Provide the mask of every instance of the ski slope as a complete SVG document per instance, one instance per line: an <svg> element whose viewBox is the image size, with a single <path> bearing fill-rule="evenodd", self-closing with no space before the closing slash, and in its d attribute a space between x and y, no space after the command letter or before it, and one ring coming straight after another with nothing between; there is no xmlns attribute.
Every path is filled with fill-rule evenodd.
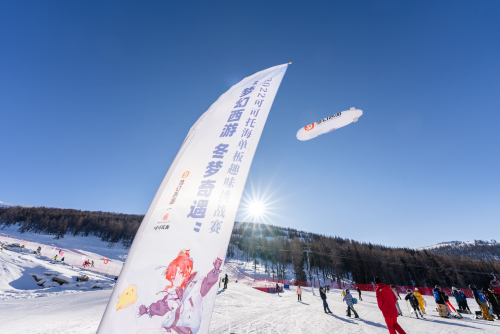
<svg viewBox="0 0 500 334"><path fill-rule="evenodd" d="M53 248L35 241L28 242L4 234L0 239L3 243L25 242L27 249L12 247L0 251L0 333L79 333L95 333L110 296L114 281L112 277L93 272L53 260L45 256L34 255L29 249L35 249L40 245L50 252ZM224 290L219 287L209 333L271 333L275 334L296 333L314 334L327 333L388 333L381 313L377 305L374 292L362 292L363 299L355 307L361 319L348 318L345 314L346 306L342 301L340 290L332 290L328 295L328 303L333 314L325 314L319 297L313 296L310 288L303 288L302 303L297 302L295 290L286 290L279 295L266 293L252 288L256 283L248 275L256 270L243 261L231 260L229 265L225 265L221 275L228 273L230 280L228 289ZM468 315L462 320L440 318L435 310L435 304L432 297L424 296L428 306L426 320L410 317L405 301L399 301L405 316L399 318L399 322L408 334L427 333L439 334L500 333L500 321L490 322L474 319ZM61 285L52 284L44 289L38 287L32 275L54 277L65 277L73 283ZM89 254L85 243L77 243L83 240L73 239L72 248L64 248L69 259L82 253ZM83 274L88 275L91 280L83 285L74 284L75 277ZM479 309L474 301L469 299L469 306L473 312ZM97 242L89 244L93 251L100 246ZM97 282L102 290L92 288ZM96 259L101 259L103 255L93 254ZM165 333L160 328L157 333ZM57 250L63 245L58 244Z"/></svg>
<svg viewBox="0 0 500 334"><path fill-rule="evenodd" d="M363 299L355 307L361 319L348 318L345 314L345 305L342 301L339 289L328 293L328 302L333 314L324 314L320 297L313 297L311 293L304 288L303 303L297 302L295 291L286 290L279 296L262 292L240 283L236 283L231 279L227 290L219 289L213 314L210 330L211 334L228 333L271 333L276 334L303 333L310 334L333 333L347 334L362 333L387 333L384 321L376 303L375 294L371 292L363 293ZM0 333L20 334L25 333L95 333L111 293L110 289L82 293L30 299L8 300L0 300ZM399 322L408 334L426 333L441 334L448 334L500 333L500 322L488 322L481 320L474 320L469 317L462 319L441 319L433 309L435 305L431 297L425 297L428 304L427 320L420 320L409 316L404 302L400 302L405 316L399 318ZM471 310L477 310L477 306L471 301Z"/></svg>

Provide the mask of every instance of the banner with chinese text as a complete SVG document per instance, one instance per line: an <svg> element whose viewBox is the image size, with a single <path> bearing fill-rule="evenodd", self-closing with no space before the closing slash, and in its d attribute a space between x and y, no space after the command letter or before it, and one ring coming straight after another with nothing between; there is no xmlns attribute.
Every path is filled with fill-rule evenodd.
<svg viewBox="0 0 500 334"><path fill-rule="evenodd" d="M226 253L238 207L254 155L270 109L288 65L284 64L264 70L246 78L232 87L215 102L192 127L160 186L136 235L99 327L98 333L208 333L221 269Z"/></svg>

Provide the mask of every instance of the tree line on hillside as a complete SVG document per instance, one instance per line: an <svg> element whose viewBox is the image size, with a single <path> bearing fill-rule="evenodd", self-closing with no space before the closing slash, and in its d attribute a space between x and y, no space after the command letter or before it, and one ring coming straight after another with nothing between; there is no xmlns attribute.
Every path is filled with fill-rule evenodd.
<svg viewBox="0 0 500 334"><path fill-rule="evenodd" d="M378 276L388 283L406 286L432 286L436 285L466 287L472 283L485 288L493 277L490 273L500 274L500 263L493 259L477 259L461 256L452 256L435 254L429 251L404 248L394 248L346 239L302 232L292 229L260 224L246 223L235 223L228 251L228 257L243 256L247 260L261 259L266 269L270 267L269 272L275 269L277 278L284 278L284 267L293 263L296 280L314 279L324 281L340 282L345 279L351 279L357 283L364 284L372 283L373 277ZM311 275L305 270L306 256L304 250L308 246L311 251L309 256Z"/></svg>
<svg viewBox="0 0 500 334"><path fill-rule="evenodd" d="M53 234L57 240L67 234L87 236L91 235L98 237L103 241L111 243L121 242L127 247L129 247L143 218L143 215L135 215L105 212L95 211L83 211L79 210L41 207L9 207L5 208L0 208L0 224L7 226L15 224L20 224L19 232L28 232Z"/></svg>
<svg viewBox="0 0 500 334"><path fill-rule="evenodd" d="M378 276L386 282L399 285L430 286L436 285L465 287L472 282L480 287L487 286L492 276L488 273L500 274L499 256L483 256L466 252L467 256L462 256L458 253L446 253L446 247L429 250L419 250L404 248L393 248L336 237L332 237L264 224L242 223L235 222L227 253L228 257L243 257L248 261L261 260L269 274L281 279L285 278L285 269L289 264L293 265L296 280L316 279L338 281L349 279L361 284L371 283L374 276ZM111 244L120 242L129 247L144 216L114 213L40 207L9 207L0 209L0 225L9 226L17 223L21 232L28 232L53 234L55 238L61 238L68 234L86 236L91 235ZM483 245L476 243L476 252L494 253L495 245ZM310 276L307 270L305 247L310 247L309 260L311 269Z"/></svg>

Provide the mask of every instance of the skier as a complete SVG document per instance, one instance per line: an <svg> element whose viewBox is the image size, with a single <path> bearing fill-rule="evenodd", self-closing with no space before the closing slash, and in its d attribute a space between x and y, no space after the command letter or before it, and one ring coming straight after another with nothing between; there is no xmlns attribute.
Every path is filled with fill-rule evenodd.
<svg viewBox="0 0 500 334"><path fill-rule="evenodd" d="M224 287L222 288L227 289L228 281L228 276L226 272L224 279Z"/></svg>
<svg viewBox="0 0 500 334"><path fill-rule="evenodd" d="M488 309L488 305L484 296L482 292L475 287L476 286L472 284L468 286L473 292L474 297L481 310L483 319L485 320L494 321L493 317L489 314Z"/></svg>
<svg viewBox="0 0 500 334"><path fill-rule="evenodd" d="M440 286L436 285L434 290L433 288L433 295L437 305L439 315L443 318L448 318L448 314L446 305L445 304L445 299L446 299L445 295L441 290Z"/></svg>
<svg viewBox="0 0 500 334"><path fill-rule="evenodd" d="M54 260L57 260L57 255L58 257L57 253L54 258Z"/></svg>
<svg viewBox="0 0 500 334"><path fill-rule="evenodd" d="M420 317L421 315L422 319L424 318L422 313L419 308L419 302L417 298L412 292L409 288L407 291L407 294L405 298L405 299L408 303L409 300L411 306L413 309L417 318L418 318L418 314L420 311Z"/></svg>
<svg viewBox="0 0 500 334"><path fill-rule="evenodd" d="M280 288L278 283L276 283L276 290L278 294L279 297Z"/></svg>
<svg viewBox="0 0 500 334"><path fill-rule="evenodd" d="M325 288L323 283L322 282L319 289L321 300L322 298L323 304L323 305L325 313L332 313L329 308L327 301L326 302L327 297L325 293Z"/></svg>
<svg viewBox="0 0 500 334"><path fill-rule="evenodd" d="M356 287L357 293L358 291L360 301L362 301L361 292L360 288L358 287Z"/></svg>
<svg viewBox="0 0 500 334"><path fill-rule="evenodd" d="M413 294L417 299L419 303L420 309L423 313L424 314L426 314L424 304L425 306L425 301L422 295L419 293L418 288L415 288L415 292Z"/></svg>
<svg viewBox="0 0 500 334"><path fill-rule="evenodd" d="M61 261L64 262L65 257L62 257Z"/></svg>
<svg viewBox="0 0 500 334"><path fill-rule="evenodd" d="M469 306L468 308L467 296L460 290L462 289L457 289L461 296L463 300L464 311L466 309L467 309L469 313L470 315L471 313Z"/></svg>
<svg viewBox="0 0 500 334"><path fill-rule="evenodd" d="M374 282L376 285L376 295L378 306L382 312L390 334L396 334L396 332L400 334L406 334L406 333L397 322L398 312L396 306L397 298L393 291L390 288L390 287L381 282L381 281L378 277L374 277Z"/></svg>
<svg viewBox="0 0 500 334"><path fill-rule="evenodd" d="M353 306L354 306L353 298L351 294L350 293L349 289L346 289L346 293L344 299L343 297L343 301L345 301L347 305L346 315L349 317L351 317L351 310L352 310L355 316L355 318L359 318L359 317Z"/></svg>
<svg viewBox="0 0 500 334"><path fill-rule="evenodd" d="M330 286L328 285L326 285L326 290L328 294L330 290Z"/></svg>
<svg viewBox="0 0 500 334"><path fill-rule="evenodd" d="M91 263L91 267L94 267L94 261L92 259Z"/></svg>
<svg viewBox="0 0 500 334"><path fill-rule="evenodd" d="M341 294L342 296L342 298L344 298L346 294L346 293L345 289L344 289Z"/></svg>
<svg viewBox="0 0 500 334"><path fill-rule="evenodd" d="M393 292L396 297L396 303L395 301L396 307L398 311L399 316L403 316L403 314L400 307L398 302L398 298L401 299L398 292L397 291L395 285L391 285L390 288Z"/></svg>
<svg viewBox="0 0 500 334"><path fill-rule="evenodd" d="M487 290L487 295L489 303L494 314L495 313L497 315L497 319L499 319L500 321L500 297L499 295L495 293L494 289L490 287L488 291Z"/></svg>
<svg viewBox="0 0 500 334"><path fill-rule="evenodd" d="M301 300L302 290L300 286L300 284L297 289L298 302L299 302L303 301Z"/></svg>

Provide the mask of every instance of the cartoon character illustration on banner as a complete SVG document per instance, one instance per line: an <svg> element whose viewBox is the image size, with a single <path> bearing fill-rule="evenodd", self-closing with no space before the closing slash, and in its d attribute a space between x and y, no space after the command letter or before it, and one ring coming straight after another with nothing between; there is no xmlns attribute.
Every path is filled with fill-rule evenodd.
<svg viewBox="0 0 500 334"><path fill-rule="evenodd" d="M164 293L164 297L148 306L144 305L140 305L138 309L138 317L146 315L150 317L165 317L161 326L169 332L173 330L178 333L184 333L189 334L198 332L202 319L203 303L203 299L218 280L220 270L223 260L218 256L213 263L213 268L205 277L197 272L192 272L193 268L193 260L190 256L190 250L181 250L176 258L166 267L161 265L155 269L167 268L162 274L170 284L157 294Z"/></svg>

